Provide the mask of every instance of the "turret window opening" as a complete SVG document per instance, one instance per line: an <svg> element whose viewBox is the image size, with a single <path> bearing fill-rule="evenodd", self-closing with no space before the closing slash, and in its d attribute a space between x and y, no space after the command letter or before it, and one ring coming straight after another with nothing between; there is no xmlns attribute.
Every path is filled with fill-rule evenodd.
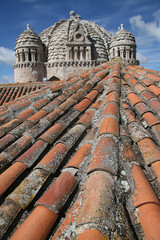
<svg viewBox="0 0 160 240"><path fill-rule="evenodd" d="M115 56L115 49L113 47L113 59Z"/></svg>
<svg viewBox="0 0 160 240"><path fill-rule="evenodd" d="M126 58L126 48L124 47L123 57Z"/></svg>
<svg viewBox="0 0 160 240"><path fill-rule="evenodd" d="M78 46L77 56L77 60L80 60L80 48Z"/></svg>
<svg viewBox="0 0 160 240"><path fill-rule="evenodd" d="M120 58L120 49L118 47L118 55Z"/></svg>
<svg viewBox="0 0 160 240"><path fill-rule="evenodd" d="M22 62L25 62L25 58L24 49L22 51Z"/></svg>
<svg viewBox="0 0 160 240"><path fill-rule="evenodd" d="M37 49L35 49L35 61L37 62L38 57L37 56Z"/></svg>
<svg viewBox="0 0 160 240"><path fill-rule="evenodd" d="M84 47L83 54L83 60L86 60L86 47Z"/></svg>
<svg viewBox="0 0 160 240"><path fill-rule="evenodd" d="M31 63L31 53L29 48L29 60Z"/></svg>
<svg viewBox="0 0 160 240"><path fill-rule="evenodd" d="M18 62L20 62L20 55L18 51L17 55L18 53Z"/></svg>

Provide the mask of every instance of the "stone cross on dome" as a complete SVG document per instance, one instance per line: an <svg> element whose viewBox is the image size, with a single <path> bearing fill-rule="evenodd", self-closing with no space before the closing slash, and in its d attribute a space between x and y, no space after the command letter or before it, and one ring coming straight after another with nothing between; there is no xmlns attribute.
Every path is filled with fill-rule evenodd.
<svg viewBox="0 0 160 240"><path fill-rule="evenodd" d="M76 16L77 21L78 20L82 19L81 18L81 17L78 13Z"/></svg>

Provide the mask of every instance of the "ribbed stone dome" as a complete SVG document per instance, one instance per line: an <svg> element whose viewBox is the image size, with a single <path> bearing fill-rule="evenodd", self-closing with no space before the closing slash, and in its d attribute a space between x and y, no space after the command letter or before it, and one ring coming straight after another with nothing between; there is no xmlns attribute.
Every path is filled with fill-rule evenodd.
<svg viewBox="0 0 160 240"><path fill-rule="evenodd" d="M121 24L121 26L117 32L112 36L110 44L110 48L113 47L121 45L123 46L124 45L136 45L135 40L135 39L132 33L124 29L123 24Z"/></svg>
<svg viewBox="0 0 160 240"><path fill-rule="evenodd" d="M78 27L83 31L85 38L85 42L86 42L90 43L92 51L92 60L107 60L108 58L108 42L110 41L111 35L103 28L99 26L95 23L85 20L80 20L80 16L79 15L75 15L74 11L70 11L70 19L66 20L62 20L56 23L52 26L46 29L42 32L39 35L43 43L47 46L48 50L48 62L57 61L62 61L66 60L67 50L67 43L72 41L72 38L74 38L73 42L83 41L83 36L79 34L75 35L77 36L77 41L75 40L74 35L74 34Z"/></svg>
<svg viewBox="0 0 160 240"><path fill-rule="evenodd" d="M27 24L27 29L17 37L15 48L16 49L20 47L29 47L27 46L37 47L42 46L42 42L39 36L34 32L32 28L31 29L29 24Z"/></svg>

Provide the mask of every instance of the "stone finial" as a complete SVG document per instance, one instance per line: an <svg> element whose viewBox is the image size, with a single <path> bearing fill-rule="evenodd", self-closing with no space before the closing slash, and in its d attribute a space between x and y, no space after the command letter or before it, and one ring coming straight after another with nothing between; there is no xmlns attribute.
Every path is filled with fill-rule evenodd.
<svg viewBox="0 0 160 240"><path fill-rule="evenodd" d="M121 24L121 29L124 30L124 24Z"/></svg>
<svg viewBox="0 0 160 240"><path fill-rule="evenodd" d="M118 27L118 31L119 30L122 28Z"/></svg>
<svg viewBox="0 0 160 240"><path fill-rule="evenodd" d="M75 12L74 11L70 11L70 18L74 18L75 16Z"/></svg>
<svg viewBox="0 0 160 240"><path fill-rule="evenodd" d="M78 20L82 19L81 18L81 17L78 13L76 16L77 21Z"/></svg>
<svg viewBox="0 0 160 240"><path fill-rule="evenodd" d="M27 24L27 29L30 29L30 24Z"/></svg>

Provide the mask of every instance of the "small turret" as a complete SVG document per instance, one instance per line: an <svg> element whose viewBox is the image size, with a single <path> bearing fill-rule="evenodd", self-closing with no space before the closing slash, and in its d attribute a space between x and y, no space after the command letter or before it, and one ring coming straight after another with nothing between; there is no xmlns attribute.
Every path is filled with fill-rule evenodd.
<svg viewBox="0 0 160 240"><path fill-rule="evenodd" d="M140 62L136 60L136 42L134 37L133 34L128 31L124 29L124 25L122 23L119 28L118 26L118 31L112 36L110 46L110 57L111 59L117 56L119 56L126 62L138 65L139 63Z"/></svg>
<svg viewBox="0 0 160 240"><path fill-rule="evenodd" d="M16 53L15 52L16 58L16 64L14 65L15 81L16 82L21 82L38 81L42 81L43 79L43 46L42 42L40 38L33 30L30 26L31 25L27 24L27 28L24 32L19 35L16 41L15 49Z"/></svg>

